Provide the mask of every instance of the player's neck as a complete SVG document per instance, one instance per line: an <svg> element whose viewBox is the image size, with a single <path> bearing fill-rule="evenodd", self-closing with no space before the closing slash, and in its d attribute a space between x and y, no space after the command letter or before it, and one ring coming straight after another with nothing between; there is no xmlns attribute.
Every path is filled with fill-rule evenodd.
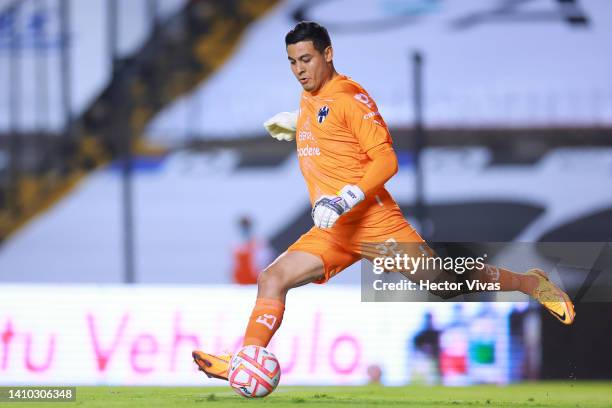
<svg viewBox="0 0 612 408"><path fill-rule="evenodd" d="M311 92L312 95L317 95L321 93L329 83L339 76L339 73L334 69L332 69L331 75L326 79L316 91Z"/></svg>

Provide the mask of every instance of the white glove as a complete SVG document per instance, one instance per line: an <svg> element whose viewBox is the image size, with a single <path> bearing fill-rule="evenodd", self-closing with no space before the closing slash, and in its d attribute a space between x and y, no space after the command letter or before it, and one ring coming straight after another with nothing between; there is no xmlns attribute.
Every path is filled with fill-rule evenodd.
<svg viewBox="0 0 612 408"><path fill-rule="evenodd" d="M338 196L323 196L316 201L314 205L311 213L315 226L322 228L331 228L340 216L349 211L357 204L364 200L365 196L362 190L358 187L354 185L347 185L341 189Z"/></svg>
<svg viewBox="0 0 612 408"><path fill-rule="evenodd" d="M292 141L295 137L297 123L298 111L292 112L281 112L268 119L263 125L272 137L278 140Z"/></svg>

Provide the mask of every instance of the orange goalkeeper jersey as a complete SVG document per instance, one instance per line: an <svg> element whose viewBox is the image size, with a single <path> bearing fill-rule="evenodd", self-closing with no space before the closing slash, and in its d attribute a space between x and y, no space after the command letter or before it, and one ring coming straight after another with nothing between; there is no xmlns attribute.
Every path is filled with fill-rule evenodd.
<svg viewBox="0 0 612 408"><path fill-rule="evenodd" d="M358 184L372 161L366 153L379 145L392 143L387 126L380 114L374 101L360 85L344 75L337 75L328 82L317 92L312 93L304 91L301 96L300 111L297 122L296 137L297 151L301 170L306 182L312 205L321 195L336 195L341 188L348 184ZM405 223L400 210L385 188L381 187L367 195L365 200L339 219L338 224L351 225L356 223L370 225L377 229L394 227L390 223L398 221L397 216Z"/></svg>

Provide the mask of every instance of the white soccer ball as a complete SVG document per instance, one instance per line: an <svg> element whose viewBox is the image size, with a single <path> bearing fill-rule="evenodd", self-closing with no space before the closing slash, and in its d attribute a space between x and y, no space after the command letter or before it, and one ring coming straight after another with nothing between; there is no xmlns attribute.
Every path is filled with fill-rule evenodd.
<svg viewBox="0 0 612 408"><path fill-rule="evenodd" d="M242 348L234 354L230 362L229 373L228 378L230 386L239 394L248 398L258 398L267 396L276 388L280 380L280 366L276 357L263 347L250 345Z"/></svg>

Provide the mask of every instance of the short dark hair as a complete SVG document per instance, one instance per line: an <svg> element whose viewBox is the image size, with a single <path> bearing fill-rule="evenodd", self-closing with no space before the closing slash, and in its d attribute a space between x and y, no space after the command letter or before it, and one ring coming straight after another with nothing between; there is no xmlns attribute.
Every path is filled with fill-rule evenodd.
<svg viewBox="0 0 612 408"><path fill-rule="evenodd" d="M286 46L303 41L312 41L315 49L317 49L322 54L328 46L331 46L331 41L327 29L315 22L307 21L301 21L292 30L288 32L285 38Z"/></svg>

